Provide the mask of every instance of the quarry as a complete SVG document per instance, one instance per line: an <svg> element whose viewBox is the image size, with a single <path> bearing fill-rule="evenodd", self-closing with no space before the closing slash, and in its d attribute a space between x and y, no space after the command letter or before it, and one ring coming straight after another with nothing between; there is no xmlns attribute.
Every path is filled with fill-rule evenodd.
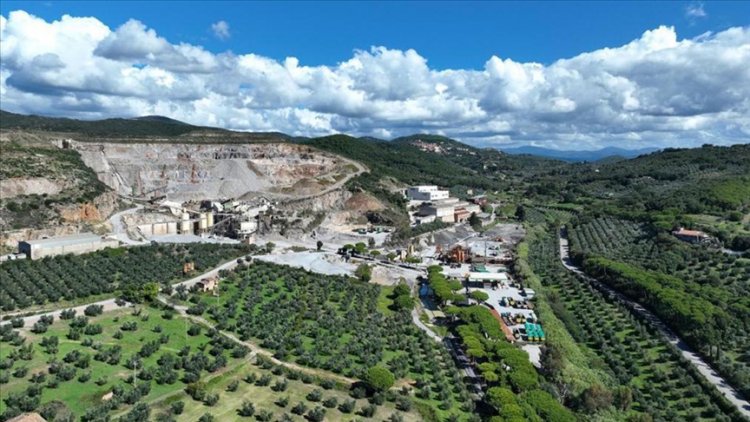
<svg viewBox="0 0 750 422"><path fill-rule="evenodd" d="M250 198L260 195L281 199L291 199L316 195L336 188L353 173L363 171L361 166L344 158L321 152L307 146L285 143L229 144L101 143L71 141L69 147L79 152L84 163L95 171L99 179L119 194L137 199L149 199L162 196L171 201L212 200L235 198Z"/></svg>

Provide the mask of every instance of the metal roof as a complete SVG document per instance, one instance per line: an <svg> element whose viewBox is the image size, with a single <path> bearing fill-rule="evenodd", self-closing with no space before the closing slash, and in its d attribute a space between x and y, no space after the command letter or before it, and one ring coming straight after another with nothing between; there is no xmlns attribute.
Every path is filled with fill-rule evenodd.
<svg viewBox="0 0 750 422"><path fill-rule="evenodd" d="M33 246L61 246L93 242L103 240L100 236L93 233L82 233L74 235L63 236L45 239L27 240L22 242Z"/></svg>
<svg viewBox="0 0 750 422"><path fill-rule="evenodd" d="M507 273L495 273L475 272L471 272L466 276L470 280L474 280L478 281L487 280L497 280L508 281L509 279Z"/></svg>

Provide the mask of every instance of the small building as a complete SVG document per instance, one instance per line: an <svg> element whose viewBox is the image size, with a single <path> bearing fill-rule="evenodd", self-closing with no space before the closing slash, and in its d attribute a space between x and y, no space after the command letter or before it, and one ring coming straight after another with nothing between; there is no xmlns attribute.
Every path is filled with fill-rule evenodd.
<svg viewBox="0 0 750 422"><path fill-rule="evenodd" d="M454 221L458 223L458 222L462 222L466 221L470 218L471 214L471 213L464 208L463 207L459 207L454 209Z"/></svg>
<svg viewBox="0 0 750 422"><path fill-rule="evenodd" d="M406 191L406 196L409 200L416 201L433 201L445 199L449 198L449 191L440 189L434 185L422 185L420 186L415 186L409 187Z"/></svg>
<svg viewBox="0 0 750 422"><path fill-rule="evenodd" d="M483 225L490 224L493 220L493 215L494 214L481 212L476 214L482 224Z"/></svg>
<svg viewBox="0 0 750 422"><path fill-rule="evenodd" d="M696 230L690 230L680 227L679 229L672 232L675 237L681 240L692 243L699 243L710 240L710 237L705 232Z"/></svg>
<svg viewBox="0 0 750 422"><path fill-rule="evenodd" d="M25 254L31 259L38 259L49 256L53 256L67 254L79 254L97 251L110 247L114 248L119 246L119 241L114 239L105 238L92 233L83 233L79 234L45 239L20 241L18 245L19 252Z"/></svg>
<svg viewBox="0 0 750 422"><path fill-rule="evenodd" d="M197 289L203 292L212 292L218 287L219 283L219 279L216 277L209 278L205 278L195 284Z"/></svg>
<svg viewBox="0 0 750 422"><path fill-rule="evenodd" d="M434 217L434 220L442 221L447 223L451 223L455 221L455 205L458 199L452 198L445 199L424 204L420 209L417 215L420 217Z"/></svg>

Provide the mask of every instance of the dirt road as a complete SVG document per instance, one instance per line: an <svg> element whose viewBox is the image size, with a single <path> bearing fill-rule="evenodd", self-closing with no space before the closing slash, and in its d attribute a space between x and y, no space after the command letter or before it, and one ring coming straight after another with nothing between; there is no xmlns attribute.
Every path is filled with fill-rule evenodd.
<svg viewBox="0 0 750 422"><path fill-rule="evenodd" d="M744 416L750 417L750 404L709 365L681 339L658 318L646 308L615 291L599 281L584 274L582 270L573 264L570 258L568 240L561 231L559 238L560 257L565 268L579 275L590 283L616 297L633 311L652 323L661 333L666 340L677 348L685 359L692 363L701 374L712 384L733 404L737 407Z"/></svg>

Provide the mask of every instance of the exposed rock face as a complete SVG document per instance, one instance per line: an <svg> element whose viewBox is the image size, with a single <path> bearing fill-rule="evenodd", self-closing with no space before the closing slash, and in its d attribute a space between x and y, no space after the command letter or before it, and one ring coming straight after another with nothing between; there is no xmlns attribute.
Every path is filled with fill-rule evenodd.
<svg viewBox="0 0 750 422"><path fill-rule="evenodd" d="M101 222L114 212L117 208L117 195L113 192L108 192L97 197L94 201L60 208L60 213L61 217L65 223L96 223Z"/></svg>
<svg viewBox="0 0 750 422"><path fill-rule="evenodd" d="M367 193L361 192L357 192L350 197L344 204L344 208L349 211L358 211L362 212L383 210L386 207L377 198Z"/></svg>
<svg viewBox="0 0 750 422"><path fill-rule="evenodd" d="M352 193L344 189L338 189L316 196L304 199L284 202L281 206L284 209L296 211L309 210L314 212L323 211L328 212L341 209L343 204L352 196Z"/></svg>
<svg viewBox="0 0 750 422"><path fill-rule="evenodd" d="M34 177L30 178L12 178L4 180L0 184L0 198L7 199L23 195L55 195L63 190L63 186L49 179L41 177Z"/></svg>
<svg viewBox="0 0 750 422"><path fill-rule="evenodd" d="M272 195L283 198L315 194L351 171L339 157L300 145L283 143L234 144L168 144L146 143L92 143L72 142L73 148L79 151L84 162L96 172L100 180L122 195L135 196L165 195L171 200L180 201L206 199L237 198L249 193Z"/></svg>

